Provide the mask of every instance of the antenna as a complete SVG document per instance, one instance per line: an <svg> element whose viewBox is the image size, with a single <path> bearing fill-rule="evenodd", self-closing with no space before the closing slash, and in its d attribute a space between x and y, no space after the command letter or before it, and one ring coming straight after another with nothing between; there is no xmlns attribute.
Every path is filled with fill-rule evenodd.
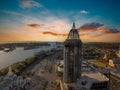
<svg viewBox="0 0 120 90"><path fill-rule="evenodd" d="M75 29L75 22L73 22L73 26L72 29Z"/></svg>

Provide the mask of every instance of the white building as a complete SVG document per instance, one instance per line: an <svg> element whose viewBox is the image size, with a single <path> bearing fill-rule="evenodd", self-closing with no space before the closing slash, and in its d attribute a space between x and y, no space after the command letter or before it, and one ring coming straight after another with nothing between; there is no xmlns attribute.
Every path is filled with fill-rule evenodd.
<svg viewBox="0 0 120 90"><path fill-rule="evenodd" d="M120 70L120 58L113 58L115 59L110 59L109 62L109 66L111 66L112 67Z"/></svg>

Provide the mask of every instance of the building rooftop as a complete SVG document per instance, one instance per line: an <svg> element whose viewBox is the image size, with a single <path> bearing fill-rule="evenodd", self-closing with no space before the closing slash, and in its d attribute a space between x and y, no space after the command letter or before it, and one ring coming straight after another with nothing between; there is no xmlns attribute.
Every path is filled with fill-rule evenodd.
<svg viewBox="0 0 120 90"><path fill-rule="evenodd" d="M109 80L106 76L101 73L97 72L95 73L90 73L82 74L81 78L76 81L78 82L72 83L67 83L65 84L69 87L73 87L79 89L77 88L82 89L80 88L84 89L83 88L86 90L89 90L94 82L95 85L95 83L99 83L103 82L103 83Z"/></svg>
<svg viewBox="0 0 120 90"><path fill-rule="evenodd" d="M101 73L97 72L95 73L90 73L82 74L82 76L80 80L77 81L79 82L77 82L79 86L79 87L83 87L87 89L89 89L92 85L94 83L104 82L109 80L106 76Z"/></svg>
<svg viewBox="0 0 120 90"><path fill-rule="evenodd" d="M104 81L109 80L106 76L99 72L95 72L97 73L90 73L86 74L88 73L81 75L84 77L89 77L89 80L93 79L91 80L96 81Z"/></svg>
<svg viewBox="0 0 120 90"><path fill-rule="evenodd" d="M114 59L109 59L113 61L113 63L118 64L120 64L120 58L112 58Z"/></svg>

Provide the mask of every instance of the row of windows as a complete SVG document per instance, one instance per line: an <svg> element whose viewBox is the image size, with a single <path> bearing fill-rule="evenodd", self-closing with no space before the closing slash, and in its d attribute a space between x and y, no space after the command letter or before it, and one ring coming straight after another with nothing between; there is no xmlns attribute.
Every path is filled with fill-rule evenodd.
<svg viewBox="0 0 120 90"><path fill-rule="evenodd" d="M106 87L107 89L108 83L109 82L103 82L99 83L93 83L91 88L101 88L99 87L103 88Z"/></svg>

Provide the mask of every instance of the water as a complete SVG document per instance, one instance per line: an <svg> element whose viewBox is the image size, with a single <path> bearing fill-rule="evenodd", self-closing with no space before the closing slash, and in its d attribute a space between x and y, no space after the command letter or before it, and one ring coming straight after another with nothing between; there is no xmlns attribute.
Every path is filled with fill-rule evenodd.
<svg viewBox="0 0 120 90"><path fill-rule="evenodd" d="M16 48L16 50L14 50L11 52L6 52L0 51L0 69L4 68L13 64L13 63L17 63L16 62L25 60L25 59L33 56L36 52L40 52L42 50L46 51L49 50L55 46L42 46L39 48L35 49L25 50L22 48Z"/></svg>

